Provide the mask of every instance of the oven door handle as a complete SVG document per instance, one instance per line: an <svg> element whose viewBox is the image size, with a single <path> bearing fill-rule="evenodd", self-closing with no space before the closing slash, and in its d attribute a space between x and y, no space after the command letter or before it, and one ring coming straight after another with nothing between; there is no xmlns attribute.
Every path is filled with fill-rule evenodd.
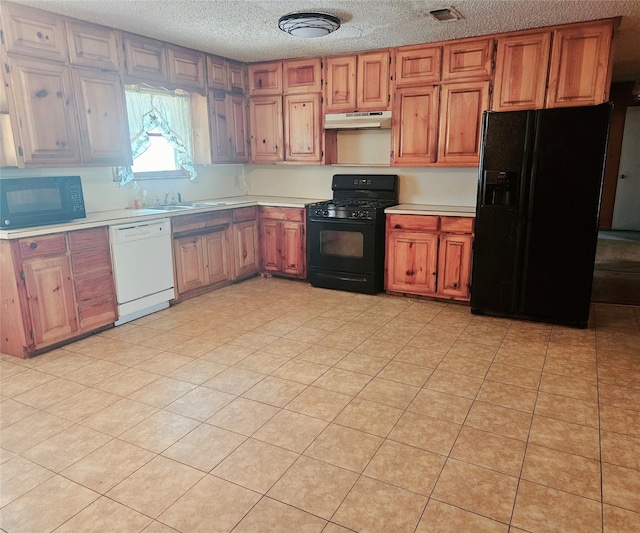
<svg viewBox="0 0 640 533"><path fill-rule="evenodd" d="M329 224L349 225L350 227L357 228L358 226L369 227L373 226L376 221L372 219L364 220L347 219L329 218L318 219L314 218L309 218L308 222L312 223Z"/></svg>

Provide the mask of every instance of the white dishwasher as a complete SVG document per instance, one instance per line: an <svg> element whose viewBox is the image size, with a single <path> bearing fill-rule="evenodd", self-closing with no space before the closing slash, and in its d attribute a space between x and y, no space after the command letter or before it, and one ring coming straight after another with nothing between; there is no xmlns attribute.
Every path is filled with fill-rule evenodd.
<svg viewBox="0 0 640 533"><path fill-rule="evenodd" d="M169 301L174 298L174 275L172 259L171 225L169 219L158 219L150 221L110 226L110 241L118 309L118 320L113 324L117 326L168 307Z"/></svg>

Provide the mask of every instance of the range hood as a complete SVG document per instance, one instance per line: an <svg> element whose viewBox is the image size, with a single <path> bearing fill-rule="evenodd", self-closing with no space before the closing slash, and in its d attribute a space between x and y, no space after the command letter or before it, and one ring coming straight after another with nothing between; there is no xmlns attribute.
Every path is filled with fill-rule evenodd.
<svg viewBox="0 0 640 533"><path fill-rule="evenodd" d="M355 112L349 113L325 114L325 129L360 129L364 128L373 129L386 129L391 128L391 111L376 111L372 112Z"/></svg>

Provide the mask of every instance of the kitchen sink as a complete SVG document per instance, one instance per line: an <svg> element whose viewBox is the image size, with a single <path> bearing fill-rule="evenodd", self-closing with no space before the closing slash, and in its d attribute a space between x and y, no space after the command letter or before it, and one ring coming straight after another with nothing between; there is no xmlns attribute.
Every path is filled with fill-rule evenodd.
<svg viewBox="0 0 640 533"><path fill-rule="evenodd" d="M191 209L194 207L190 205L157 205L150 208L150 209L154 210L167 211L175 211L180 210Z"/></svg>
<svg viewBox="0 0 640 533"><path fill-rule="evenodd" d="M207 207L224 206L228 205L228 203L226 202L215 202L211 201L213 202L192 202L190 205L195 208Z"/></svg>

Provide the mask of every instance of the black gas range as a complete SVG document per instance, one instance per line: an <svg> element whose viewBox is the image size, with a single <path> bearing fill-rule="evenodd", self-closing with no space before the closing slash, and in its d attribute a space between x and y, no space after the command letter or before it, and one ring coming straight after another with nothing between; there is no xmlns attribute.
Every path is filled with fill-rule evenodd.
<svg viewBox="0 0 640 533"><path fill-rule="evenodd" d="M307 248L309 280L313 286L372 294L382 291L384 287L385 222L384 209L398 203L398 175L335 174L332 181L333 199L307 205Z"/></svg>

